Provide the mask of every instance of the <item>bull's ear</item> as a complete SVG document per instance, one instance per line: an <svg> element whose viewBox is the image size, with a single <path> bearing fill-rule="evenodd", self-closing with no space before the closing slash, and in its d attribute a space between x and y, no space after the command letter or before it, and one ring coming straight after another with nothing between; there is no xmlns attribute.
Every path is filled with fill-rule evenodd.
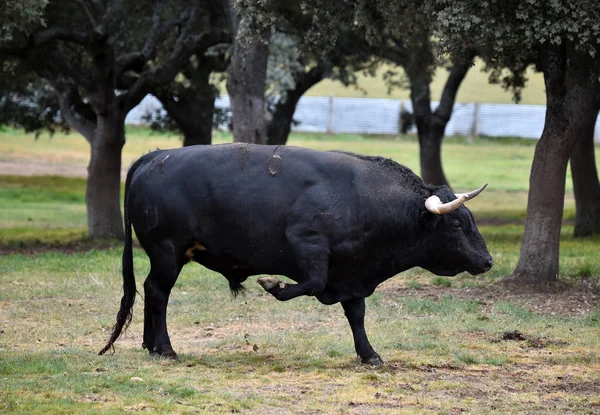
<svg viewBox="0 0 600 415"><path fill-rule="evenodd" d="M430 232L434 231L437 227L441 219L440 215L436 215L426 210L421 213L420 220L420 226L422 230L426 232Z"/></svg>

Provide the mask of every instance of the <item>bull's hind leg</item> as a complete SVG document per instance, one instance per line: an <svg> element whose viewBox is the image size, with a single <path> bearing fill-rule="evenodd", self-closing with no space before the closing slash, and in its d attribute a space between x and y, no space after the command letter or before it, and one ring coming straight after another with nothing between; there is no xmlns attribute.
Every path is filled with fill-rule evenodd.
<svg viewBox="0 0 600 415"><path fill-rule="evenodd" d="M381 358L374 350L368 340L364 326L365 306L365 298L357 298L350 300L342 301L341 303L351 328L354 340L356 353L360 356L362 363L377 366L382 366L383 362Z"/></svg>
<svg viewBox="0 0 600 415"><path fill-rule="evenodd" d="M151 354L157 353L163 356L176 359L177 356L171 345L167 330L166 318L168 301L171 290L174 285L183 266L183 260L177 257L171 244L169 246L156 249L156 252L149 252L151 267L150 272L144 283L145 302L144 305L144 332L143 347L147 348Z"/></svg>

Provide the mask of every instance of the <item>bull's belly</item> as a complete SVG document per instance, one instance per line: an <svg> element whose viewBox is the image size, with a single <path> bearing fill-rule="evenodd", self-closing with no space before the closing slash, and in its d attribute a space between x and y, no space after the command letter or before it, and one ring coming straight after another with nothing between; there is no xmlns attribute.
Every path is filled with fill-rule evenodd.
<svg viewBox="0 0 600 415"><path fill-rule="evenodd" d="M193 250L191 254L188 258L212 270L220 273L227 277L235 276L239 279L244 279L250 276L263 274L276 275L283 275L295 281L300 281L303 274L290 250L286 248L274 249L268 252L263 250L258 251L245 249L235 249L234 245L217 250L208 248Z"/></svg>

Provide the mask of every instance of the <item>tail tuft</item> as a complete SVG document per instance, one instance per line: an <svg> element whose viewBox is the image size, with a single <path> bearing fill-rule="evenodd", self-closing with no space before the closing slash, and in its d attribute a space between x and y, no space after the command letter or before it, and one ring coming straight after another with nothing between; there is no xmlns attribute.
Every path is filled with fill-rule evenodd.
<svg viewBox="0 0 600 415"><path fill-rule="evenodd" d="M244 294L246 293L246 289L239 281L231 279L230 281L229 279L229 287L232 294L235 299L239 294Z"/></svg>
<svg viewBox="0 0 600 415"><path fill-rule="evenodd" d="M121 302L121 307L117 315L117 322L113 327L111 336L104 348L100 350L99 355L104 355L108 350L112 348L114 352L114 343L123 331L124 332L128 328L131 322L133 315L133 306L135 299L135 290L133 296L129 295L124 295Z"/></svg>

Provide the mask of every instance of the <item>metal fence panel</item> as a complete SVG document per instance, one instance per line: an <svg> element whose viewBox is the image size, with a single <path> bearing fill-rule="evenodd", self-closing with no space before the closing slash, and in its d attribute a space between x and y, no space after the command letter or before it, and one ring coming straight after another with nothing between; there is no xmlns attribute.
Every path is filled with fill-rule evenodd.
<svg viewBox="0 0 600 415"><path fill-rule="evenodd" d="M452 115L446 127L446 135L455 135L470 136L474 131L474 126L476 111L476 104L472 103L455 103ZM436 102L431 105L435 108L440 104Z"/></svg>
<svg viewBox="0 0 600 415"><path fill-rule="evenodd" d="M382 99L333 98L333 132L344 133L371 134L398 134L398 125L400 105L400 100Z"/></svg>
<svg viewBox="0 0 600 415"><path fill-rule="evenodd" d="M408 100L360 98L313 97L305 96L300 99L293 118L300 123L292 127L294 131L366 134L398 134L400 109L412 112L412 103ZM543 131L546 107L541 105L456 103L446 130L447 135L467 135L476 134L497 137L505 136L538 139ZM135 124L143 123L142 118L145 113L161 107L160 102L154 97L149 95L127 115L126 123ZM217 98L216 105L221 108L229 108L229 97L224 95ZM596 123L596 131L600 131L600 118ZM436 108L439 103L433 102L431 107ZM411 131L416 132L414 126Z"/></svg>
<svg viewBox="0 0 600 415"><path fill-rule="evenodd" d="M319 132L323 133L327 132L330 125L330 115L329 111L330 105L330 98L326 97L302 97L299 101L293 118L301 124L293 126L293 130L298 131L315 132Z"/></svg>
<svg viewBox="0 0 600 415"><path fill-rule="evenodd" d="M538 139L541 135L544 126L546 107L537 105L505 104L481 104L479 123L479 134L493 137L504 136L511 136Z"/></svg>

